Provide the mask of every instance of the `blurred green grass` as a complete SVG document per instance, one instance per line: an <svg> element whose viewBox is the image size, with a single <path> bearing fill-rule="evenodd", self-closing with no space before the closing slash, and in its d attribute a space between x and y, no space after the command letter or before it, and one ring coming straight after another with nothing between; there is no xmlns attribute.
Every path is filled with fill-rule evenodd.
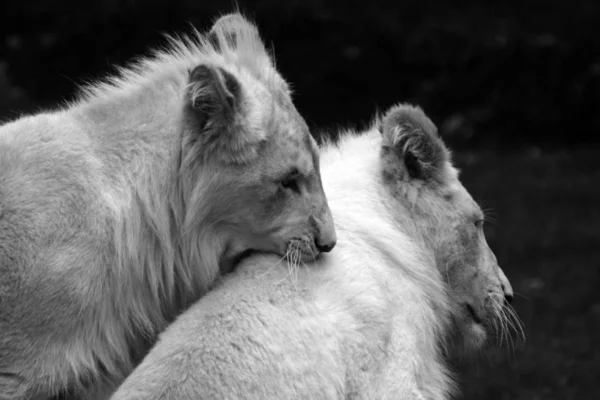
<svg viewBox="0 0 600 400"><path fill-rule="evenodd" d="M472 365L467 366L461 376L464 399L562 399L600 399L600 289L600 148L580 148L575 150L546 152L535 150L513 154L498 154L482 152L460 153L455 156L459 168L463 168L462 181L475 199L493 211L488 212L495 221L485 224L489 243L517 293L514 306L525 323L527 339L513 351L507 348L493 349Z"/></svg>

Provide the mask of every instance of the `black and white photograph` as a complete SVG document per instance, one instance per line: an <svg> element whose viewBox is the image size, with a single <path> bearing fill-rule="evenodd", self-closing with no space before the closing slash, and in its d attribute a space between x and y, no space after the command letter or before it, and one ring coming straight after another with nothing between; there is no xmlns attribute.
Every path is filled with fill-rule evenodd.
<svg viewBox="0 0 600 400"><path fill-rule="evenodd" d="M352 0L5 0L0 11L0 400L600 400L600 1Z"/></svg>

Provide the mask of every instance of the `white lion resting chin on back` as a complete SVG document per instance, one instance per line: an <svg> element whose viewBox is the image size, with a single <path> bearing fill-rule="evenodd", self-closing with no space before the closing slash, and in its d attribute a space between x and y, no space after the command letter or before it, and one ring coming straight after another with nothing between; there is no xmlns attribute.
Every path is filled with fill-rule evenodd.
<svg viewBox="0 0 600 400"><path fill-rule="evenodd" d="M255 27L238 14L219 18L207 37L197 34L192 38L172 40L169 48L123 72L122 77L88 89L78 101L61 110L21 118L0 127L0 400L45 398L61 392L90 393L127 375L153 340L177 314L211 287L217 276L250 250L270 251L283 256L290 248L299 249L302 260L311 260L335 246L335 232L319 174L318 148L291 100L288 86L278 73Z"/></svg>
<svg viewBox="0 0 600 400"><path fill-rule="evenodd" d="M512 289L484 238L482 212L461 183L435 127L420 109L402 104L389 110L378 126L365 133L343 135L337 145L327 144L321 152L323 180L339 238L336 249L312 265L288 269L274 256L258 255L248 258L216 288L186 311L163 333L154 347L111 399L448 399L453 391L453 379L443 357L445 341L452 336L461 339L463 350L479 350L496 327L505 322Z"/></svg>

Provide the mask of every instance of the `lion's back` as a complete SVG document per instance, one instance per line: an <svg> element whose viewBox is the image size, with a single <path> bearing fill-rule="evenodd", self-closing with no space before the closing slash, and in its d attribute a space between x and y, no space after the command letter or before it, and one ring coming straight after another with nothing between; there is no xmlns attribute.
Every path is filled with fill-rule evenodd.
<svg viewBox="0 0 600 400"><path fill-rule="evenodd" d="M28 302L34 303L42 292L49 289L52 282L63 282L52 290L58 293L46 293L50 299L63 296L59 290L66 285L81 286L77 269L69 270L65 266L85 263L96 263L103 255L97 251L106 240L106 213L95 156L88 138L66 114L58 112L23 118L3 126L0 132L0 272L3 276L0 297L3 316L10 315L11 305L19 304L19 309L26 310ZM15 322L2 327L8 329L24 319L15 315ZM88 291L89 288L79 288L71 294ZM68 303L68 299L63 297L62 302Z"/></svg>
<svg viewBox="0 0 600 400"><path fill-rule="evenodd" d="M311 393L311 398L343 399L344 375L340 370L343 360L342 343L336 341L333 321L326 322L327 314L320 311L313 294L306 292L305 282L309 275L292 278L285 265L279 265L276 257L253 257L234 274L192 306L162 333L156 346L120 387L113 399L206 398L238 399L245 398L277 399L284 398L297 398L301 394ZM311 281L317 278L319 271L312 271Z"/></svg>
<svg viewBox="0 0 600 400"><path fill-rule="evenodd" d="M237 271L192 306L167 328L154 348L118 390L113 400L125 399L194 398L250 399L309 398L339 399L355 395L359 398L386 398L390 393L380 393L383 387L391 388L392 393L421 398L411 369L403 370L406 357L413 357L419 340L410 329L394 338L390 336L392 327L410 325L426 311L418 296L422 291L415 281L402 278L384 267L388 264L402 263L391 255L406 256L404 250L398 254L397 246L405 238L391 233L387 222L377 223L371 218L364 235L348 234L341 228L339 249L308 268L291 269L274 257L252 257L244 261ZM401 322L388 319L398 307L408 312ZM393 285L393 293L400 292L398 296L389 295L389 285ZM400 364L396 364L393 355L400 357Z"/></svg>

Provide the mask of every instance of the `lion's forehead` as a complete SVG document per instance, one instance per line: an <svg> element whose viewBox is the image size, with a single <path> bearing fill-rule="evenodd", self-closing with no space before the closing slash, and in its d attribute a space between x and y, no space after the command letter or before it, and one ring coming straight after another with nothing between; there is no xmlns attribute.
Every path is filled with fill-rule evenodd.
<svg viewBox="0 0 600 400"><path fill-rule="evenodd" d="M288 131L283 135L283 139L281 142L282 149L281 154L286 158L288 162L292 163L303 173L310 173L318 166L317 159L318 155L313 145L310 140L310 135L306 132Z"/></svg>
<svg viewBox="0 0 600 400"><path fill-rule="evenodd" d="M471 220L480 218L482 214L480 207L457 177L453 178L442 188L438 189L440 192L439 197L451 202L456 210L458 215L463 219Z"/></svg>
<svg viewBox="0 0 600 400"><path fill-rule="evenodd" d="M276 138L275 148L272 150L285 157L287 162L293 163L303 172L308 173L318 167L318 149L308 130L306 124L295 108L282 107L278 103L275 108L275 114L270 127L272 137Z"/></svg>

